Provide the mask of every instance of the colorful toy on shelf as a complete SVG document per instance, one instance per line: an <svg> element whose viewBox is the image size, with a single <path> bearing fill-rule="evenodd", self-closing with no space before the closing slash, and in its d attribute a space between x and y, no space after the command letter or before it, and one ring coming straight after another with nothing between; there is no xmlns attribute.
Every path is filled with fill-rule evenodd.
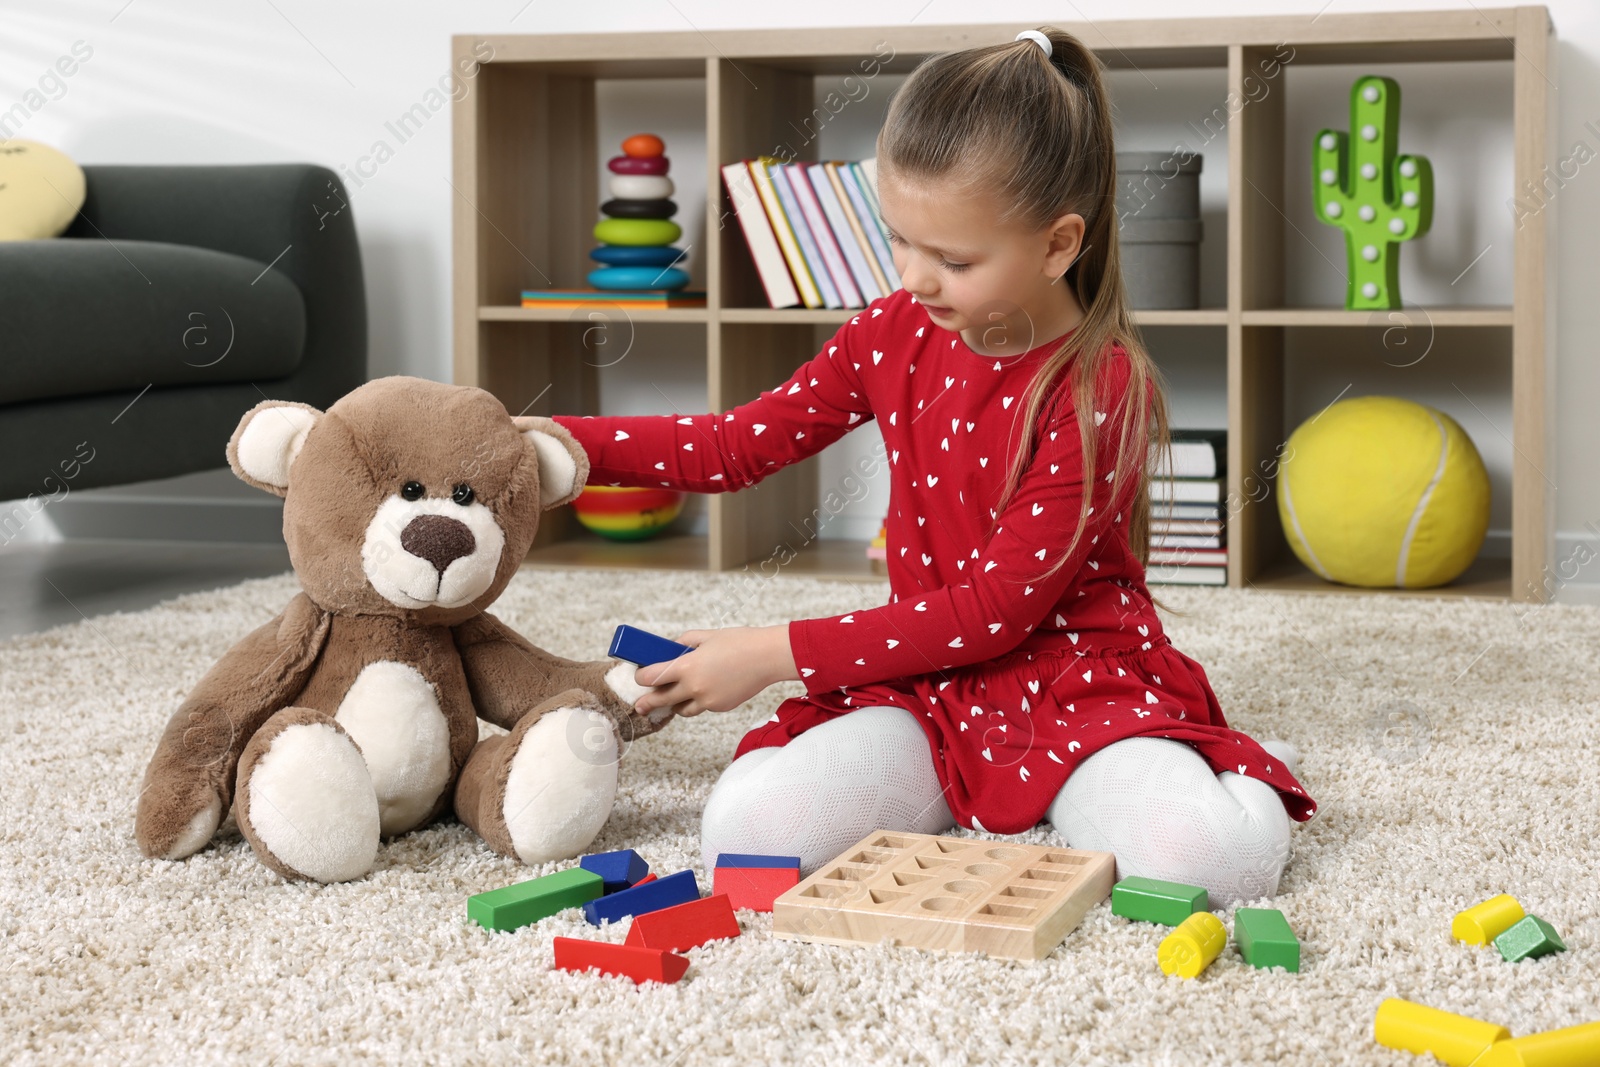
<svg viewBox="0 0 1600 1067"><path fill-rule="evenodd" d="M642 667L672 660L691 651L689 647L626 624L620 624L615 631L607 654Z"/></svg>
<svg viewBox="0 0 1600 1067"><path fill-rule="evenodd" d="M636 916L698 899L700 894L693 872L684 870L664 878L654 880L590 901L584 905L584 919L592 925L598 926L605 922L615 923L628 916Z"/></svg>
<svg viewBox="0 0 1600 1067"><path fill-rule="evenodd" d="M1490 514L1490 483L1482 460L1470 437L1447 413L1400 397L1368 396L1339 399L1300 425L1289 438L1279 467L1277 505L1284 536L1301 563L1325 580L1360 587L1425 588L1443 585L1458 577L1474 561L1487 533Z"/></svg>
<svg viewBox="0 0 1600 1067"><path fill-rule="evenodd" d="M1192 914L1207 911L1209 904L1208 893L1204 888L1136 876L1131 876L1116 883L1111 892L1113 914L1135 920L1177 926Z"/></svg>
<svg viewBox="0 0 1600 1067"><path fill-rule="evenodd" d="M1300 962L1300 945L1282 912L1274 909L1239 907L1234 912L1234 932L1235 942L1244 960L1252 966L1258 968L1282 967L1289 972L1298 973Z"/></svg>
<svg viewBox="0 0 1600 1067"><path fill-rule="evenodd" d="M698 947L706 942L740 936L741 930L728 896L716 894L668 908L639 915L634 918L623 944L679 952Z"/></svg>
<svg viewBox="0 0 1600 1067"><path fill-rule="evenodd" d="M772 912L775 899L799 883L799 858L793 857L724 853L719 855L714 872L714 892L727 895L733 907L759 911Z"/></svg>
<svg viewBox="0 0 1600 1067"><path fill-rule="evenodd" d="M1509 1039L1511 1035L1505 1027L1433 1008L1398 998L1388 998L1381 1003L1375 1016L1373 1035L1377 1043L1389 1048L1420 1054L1428 1053L1451 1067L1463 1067L1484 1062L1479 1059L1493 1044Z"/></svg>
<svg viewBox="0 0 1600 1067"><path fill-rule="evenodd" d="M608 198L600 207L606 218L594 226L593 236L603 244L590 255L603 265L589 273L586 280L597 289L612 291L680 290L687 286L691 276L678 265L686 253L670 245L682 235L682 228L671 220L678 207L671 198L675 187L667 174L670 166L661 138L651 134L636 134L622 141L623 154L608 161ZM618 249L626 249L629 253L618 255Z"/></svg>
<svg viewBox="0 0 1600 1067"><path fill-rule="evenodd" d="M1314 146L1313 195L1317 219L1345 230L1348 268L1346 307L1350 309L1401 308L1398 271L1399 243L1419 237L1428 231L1433 213L1433 174L1427 157L1397 153L1400 100L1400 85L1388 77L1367 76L1357 79L1351 88L1350 133L1328 129L1319 130Z"/></svg>
<svg viewBox="0 0 1600 1067"><path fill-rule="evenodd" d="M632 849L587 855L580 859L580 868L599 875L603 882L604 896L635 886L650 873L648 863Z"/></svg>
<svg viewBox="0 0 1600 1067"><path fill-rule="evenodd" d="M1567 950L1565 944L1552 926L1537 916L1527 915L1495 938L1493 944L1507 962L1516 962L1526 959L1532 959Z"/></svg>
<svg viewBox="0 0 1600 1067"><path fill-rule="evenodd" d="M776 899L773 911L773 935L783 939L834 944L873 944L885 942L938 951L977 952L1013 960L1046 958L1092 907L1107 898L1114 878L1115 858L1111 853L940 836L882 831L873 833Z"/></svg>
<svg viewBox="0 0 1600 1067"><path fill-rule="evenodd" d="M572 868L496 890L471 896L468 900L468 917L488 930L511 931L548 917L568 908L581 906L604 895L604 883L601 875L581 868Z"/></svg>
<svg viewBox="0 0 1600 1067"><path fill-rule="evenodd" d="M680 515L686 498L684 491L665 488L588 485L572 503L574 514L584 527L609 540L629 542L645 540L661 533Z"/></svg>
<svg viewBox="0 0 1600 1067"><path fill-rule="evenodd" d="M682 978L689 966L689 959L665 950L558 936L553 939L554 963L555 968L576 972L594 969L606 974L628 977L638 984L653 981L670 984Z"/></svg>
<svg viewBox="0 0 1600 1067"><path fill-rule="evenodd" d="M1227 940L1227 932L1220 919L1208 911L1197 911L1187 917L1162 940L1158 950L1158 963L1162 971L1169 976L1175 975L1185 979L1194 979L1219 955Z"/></svg>
<svg viewBox="0 0 1600 1067"><path fill-rule="evenodd" d="M1524 918L1525 912L1516 898L1507 894L1500 894L1457 914L1452 921L1451 934L1457 940L1470 945L1484 946L1492 942L1509 928Z"/></svg>

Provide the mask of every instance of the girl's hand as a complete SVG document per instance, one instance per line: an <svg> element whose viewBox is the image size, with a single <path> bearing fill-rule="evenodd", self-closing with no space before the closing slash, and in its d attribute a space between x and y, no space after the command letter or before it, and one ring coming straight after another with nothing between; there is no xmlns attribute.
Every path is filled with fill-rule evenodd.
<svg viewBox="0 0 1600 1067"><path fill-rule="evenodd" d="M774 682L799 678L789 644L787 624L767 627L740 627L688 631L675 638L681 644L691 646L692 651L667 662L638 668L634 675L639 684L655 687L633 704L638 714L647 714L660 707L674 706L677 715L692 716L704 711L728 711L738 707Z"/></svg>

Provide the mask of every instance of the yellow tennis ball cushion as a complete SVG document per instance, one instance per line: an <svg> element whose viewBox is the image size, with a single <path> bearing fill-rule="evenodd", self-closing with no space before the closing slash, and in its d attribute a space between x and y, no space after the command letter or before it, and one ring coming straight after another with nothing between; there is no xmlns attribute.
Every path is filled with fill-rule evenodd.
<svg viewBox="0 0 1600 1067"><path fill-rule="evenodd" d="M49 146L31 141L13 139L0 141L0 240L28 240L54 237L66 230L85 202L86 188L84 172L71 158Z"/></svg>
<svg viewBox="0 0 1600 1067"><path fill-rule="evenodd" d="M1481 547L1489 522L1490 486L1483 462L1471 439L1450 416L1434 408L1397 397L1370 396L1339 400L1297 428L1287 442L1278 475L1278 510L1286 538L1299 561L1326 580L1362 587L1426 588L1446 584L1467 569Z"/></svg>

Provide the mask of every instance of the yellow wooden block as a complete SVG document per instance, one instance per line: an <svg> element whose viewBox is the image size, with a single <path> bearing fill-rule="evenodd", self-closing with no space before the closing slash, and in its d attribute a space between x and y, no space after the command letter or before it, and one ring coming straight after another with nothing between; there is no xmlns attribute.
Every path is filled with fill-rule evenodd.
<svg viewBox="0 0 1600 1067"><path fill-rule="evenodd" d="M1525 917L1524 909L1515 898L1507 894L1501 894L1456 914L1452 922L1451 933L1456 940L1473 945L1487 945L1502 933Z"/></svg>
<svg viewBox="0 0 1600 1067"><path fill-rule="evenodd" d="M1473 1067L1589 1067L1600 1062L1600 1021L1587 1024L1501 1041L1492 1046Z"/></svg>
<svg viewBox="0 0 1600 1067"><path fill-rule="evenodd" d="M1190 979L1195 977L1219 955L1227 940L1226 930L1220 919L1210 912L1195 912L1186 918L1160 943L1157 962L1164 973Z"/></svg>
<svg viewBox="0 0 1600 1067"><path fill-rule="evenodd" d="M1503 1027L1396 998L1388 998L1379 1006L1374 1023L1374 1039L1383 1046L1413 1053L1429 1053L1451 1067L1485 1067L1485 1061L1478 1060L1493 1044L1510 1038L1510 1032Z"/></svg>

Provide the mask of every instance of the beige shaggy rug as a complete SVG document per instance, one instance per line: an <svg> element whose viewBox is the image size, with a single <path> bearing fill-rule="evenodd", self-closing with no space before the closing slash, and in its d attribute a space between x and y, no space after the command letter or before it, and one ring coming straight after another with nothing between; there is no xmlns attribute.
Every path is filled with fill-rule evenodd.
<svg viewBox="0 0 1600 1067"><path fill-rule="evenodd" d="M1418 1059L1374 1046L1371 1020L1381 999L1394 995L1503 1024L1519 1035L1600 1017L1600 769L1600 610L1451 600L1167 589L1157 595L1190 614L1166 617L1176 645L1205 665L1233 725L1258 737L1284 736L1303 750L1301 776L1323 810L1294 831L1294 855L1277 900L1303 942L1302 973L1255 972L1232 946L1195 982L1164 977L1155 962L1164 927L1129 923L1098 906L1047 960L1031 964L886 947L829 947L774 940L769 917L743 913L744 936L693 950L689 975L671 987L550 969L553 936L595 934L572 911L512 934L489 934L466 921L466 896L566 866L529 870L494 855L459 824L440 825L386 845L365 881L332 886L288 884L259 864L232 826L211 848L182 863L143 860L132 843L132 803L162 723L208 666L236 640L277 612L296 588L290 575L179 598L144 612L106 616L0 644L0 1062L11 1064L766 1064L1410 1064ZM885 585L646 572L523 570L495 611L537 643L568 657L603 656L613 626L624 620L669 636L700 625L773 623L882 603ZM740 735L796 686L775 688L741 711L686 720L629 751L614 812L592 850L636 848L662 873L699 866L698 813ZM1505 890L1561 931L1571 951L1515 966L1448 937L1454 911ZM1021 840L1055 843L1043 826Z"/></svg>

